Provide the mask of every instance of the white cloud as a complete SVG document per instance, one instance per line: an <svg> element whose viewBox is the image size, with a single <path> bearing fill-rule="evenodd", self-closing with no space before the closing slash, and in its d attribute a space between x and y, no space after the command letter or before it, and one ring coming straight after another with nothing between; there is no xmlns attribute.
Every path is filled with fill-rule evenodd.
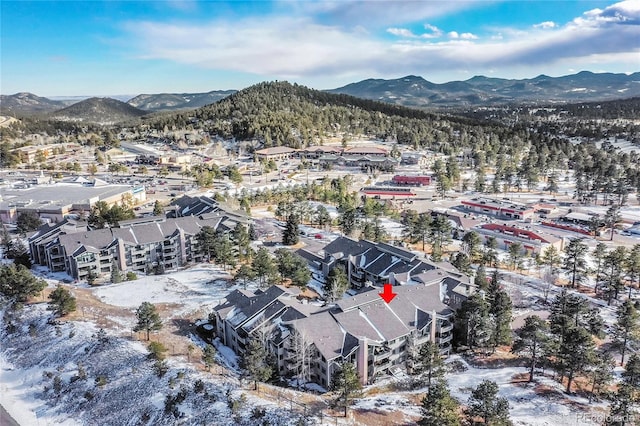
<svg viewBox="0 0 640 426"><path fill-rule="evenodd" d="M145 59L160 59L204 68L247 73L272 78L312 79L321 77L335 80L345 76L372 77L388 77L410 74L447 74L466 69L475 74L510 69L520 69L532 74L547 72L552 67L563 70L591 65L591 69L605 68L603 64L620 63L624 70L636 67L640 47L637 43L640 25L640 2L623 2L601 10L591 10L564 26L531 28L527 31L514 31L507 28L496 29L496 36L479 40L475 34L452 31L446 34L449 39L435 40L429 37L443 34L439 28L427 24L423 35L401 27L386 27L386 32L402 38L392 43L375 36L376 32L364 23L359 27L322 24L310 17L259 17L230 21L218 20L196 25L192 23L130 22L124 27L131 35L138 57ZM314 4L324 7L334 13L338 5ZM341 8L349 7L340 3Z"/></svg>
<svg viewBox="0 0 640 426"><path fill-rule="evenodd" d="M396 36L410 38L414 38L418 36L413 33L413 32L405 28L388 28L387 31L389 33Z"/></svg>
<svg viewBox="0 0 640 426"><path fill-rule="evenodd" d="M426 30L430 31L429 33L425 33L420 36L423 38L438 38L442 36L442 31L437 27L429 24L425 24L424 27Z"/></svg>
<svg viewBox="0 0 640 426"><path fill-rule="evenodd" d="M552 21L544 21L546 22L541 22L543 23L533 25L534 28L548 29L555 28L557 27L556 23Z"/></svg>

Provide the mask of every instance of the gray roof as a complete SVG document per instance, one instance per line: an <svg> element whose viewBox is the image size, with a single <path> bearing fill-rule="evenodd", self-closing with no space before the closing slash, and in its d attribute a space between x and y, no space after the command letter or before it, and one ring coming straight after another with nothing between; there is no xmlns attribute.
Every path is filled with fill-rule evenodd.
<svg viewBox="0 0 640 426"><path fill-rule="evenodd" d="M313 342L316 348L326 360L334 359L342 355L345 341L345 333L329 312L325 312L320 314L315 315L292 322L295 329L303 333L309 341ZM351 343L352 338L348 340Z"/></svg>
<svg viewBox="0 0 640 426"><path fill-rule="evenodd" d="M355 240L347 237L341 236L327 245L323 250L325 254L334 255L342 253L344 257L351 255L355 255L359 254L363 252L367 249L374 246L374 243L364 240Z"/></svg>
<svg viewBox="0 0 640 426"><path fill-rule="evenodd" d="M27 189L12 189L0 188L0 194L1 198L0 205L0 210L5 210L15 205L18 209L24 210L37 209L35 210L57 211L64 207L70 207L74 205L92 205L97 201L123 194L131 190L132 186L122 185L96 186L86 186L79 184L56 184L52 185L43 185Z"/></svg>

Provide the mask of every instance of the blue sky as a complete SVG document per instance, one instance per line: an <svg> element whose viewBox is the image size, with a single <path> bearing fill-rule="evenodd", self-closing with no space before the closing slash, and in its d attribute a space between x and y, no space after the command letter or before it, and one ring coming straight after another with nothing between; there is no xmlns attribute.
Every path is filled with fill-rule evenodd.
<svg viewBox="0 0 640 426"><path fill-rule="evenodd" d="M559 76L586 70L597 72L631 72L640 71L640 0L618 2L591 0L571 1L549 0L493 1L489 0L407 1L190 1L0 1L0 92L7 95L25 90L42 96L83 95L114 95L169 92L199 92L223 89L240 89L264 80L288 80L319 89L333 88L368 78L396 78L411 74L439 83L483 75L504 78L531 78L541 74Z"/></svg>

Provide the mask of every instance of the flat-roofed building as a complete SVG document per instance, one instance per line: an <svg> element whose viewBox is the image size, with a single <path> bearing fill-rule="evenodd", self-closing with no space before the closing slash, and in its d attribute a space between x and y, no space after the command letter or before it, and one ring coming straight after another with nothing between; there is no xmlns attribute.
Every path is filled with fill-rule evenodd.
<svg viewBox="0 0 640 426"><path fill-rule="evenodd" d="M481 236L485 242L491 238L495 238L500 249L507 250L512 244L517 243L521 244L523 252L530 254L539 254L545 251L549 246L553 246L559 251L564 250L563 239L548 234L544 234L528 229L524 229L510 225L496 224L483 224L473 229Z"/></svg>
<svg viewBox="0 0 640 426"><path fill-rule="evenodd" d="M280 146L276 147L265 148L260 150L255 151L258 160L281 160L288 159L294 156L297 152L297 150L289 147Z"/></svg>
<svg viewBox="0 0 640 426"><path fill-rule="evenodd" d="M68 215L74 212L89 212L94 205L99 201L105 202L109 205L118 204L128 200L134 203L144 202L146 198L145 186L111 185L96 179L90 182L61 183L49 185L41 185L24 189L0 188L0 219L6 223L15 223L20 212L35 212L44 222L60 222Z"/></svg>
<svg viewBox="0 0 640 426"><path fill-rule="evenodd" d="M461 203L464 207L467 210L482 214L490 215L512 219L524 220L533 218L535 209L527 205L507 200L501 200L489 198L474 198L470 200L462 200Z"/></svg>

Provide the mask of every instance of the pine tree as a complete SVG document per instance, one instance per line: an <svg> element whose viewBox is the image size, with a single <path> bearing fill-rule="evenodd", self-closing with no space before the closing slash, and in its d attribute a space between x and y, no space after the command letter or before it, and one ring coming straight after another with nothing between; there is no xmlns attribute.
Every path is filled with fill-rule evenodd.
<svg viewBox="0 0 640 426"><path fill-rule="evenodd" d="M0 295L4 296L16 303L21 303L26 302L29 297L34 296L41 292L47 285L45 281L34 276L29 269L22 265L9 264L0 266Z"/></svg>
<svg viewBox="0 0 640 426"><path fill-rule="evenodd" d="M475 419L479 418L482 419L482 424L497 426L504 426L512 424L509 418L509 405L507 399L502 397L498 397L499 386L493 381L485 380L472 390L465 413L469 424L477 424Z"/></svg>
<svg viewBox="0 0 640 426"><path fill-rule="evenodd" d="M485 349L489 343L491 334L491 325L489 321L489 306L487 302L480 293L475 293L463 302L456 317L457 327L461 332L462 339L471 350L478 348Z"/></svg>
<svg viewBox="0 0 640 426"><path fill-rule="evenodd" d="M635 307L634 303L629 298L617 309L617 319L614 325L614 331L613 335L614 339L614 344L619 348L621 356L621 365L624 365L625 355L628 347L640 339L640 314Z"/></svg>
<svg viewBox="0 0 640 426"><path fill-rule="evenodd" d="M619 386L617 391L613 396L610 408L609 414L605 419L603 426L630 426L637 423L634 420L634 406L636 403L636 398L634 388L628 384L624 383Z"/></svg>
<svg viewBox="0 0 640 426"><path fill-rule="evenodd" d="M269 362L268 352L265 346L258 338L252 337L250 340L241 359L240 366L244 371L244 373L250 380L254 381L254 390L258 390L258 382L266 382L272 377L273 369Z"/></svg>
<svg viewBox="0 0 640 426"><path fill-rule="evenodd" d="M544 346L549 341L548 326L545 321L536 315L526 317L524 326L515 332L517 336L512 348L512 352L518 354L523 354L529 357L529 382L533 381L534 374L536 366L544 354Z"/></svg>
<svg viewBox="0 0 640 426"><path fill-rule="evenodd" d="M115 284L118 283L122 282L123 280L122 274L116 261L115 260L112 262L111 271L111 282Z"/></svg>
<svg viewBox="0 0 640 426"><path fill-rule="evenodd" d="M268 282L276 281L278 270L271 255L266 248L262 247L257 252L251 264L253 270L258 278L261 286Z"/></svg>
<svg viewBox="0 0 640 426"><path fill-rule="evenodd" d="M344 416L347 417L347 410L351 399L358 396L361 390L361 385L354 364L347 362L343 362L338 370L336 370L333 374L331 386L331 390L337 394L336 405L344 407Z"/></svg>
<svg viewBox="0 0 640 426"><path fill-rule="evenodd" d="M215 361L216 354L216 350L214 346L210 344L206 344L206 345L203 350L202 356L202 360L205 365L207 369L207 371L211 371L211 367L214 365Z"/></svg>
<svg viewBox="0 0 640 426"><path fill-rule="evenodd" d="M164 215L164 209L160 201L158 200L157 200L154 202L153 213L154 216L160 216Z"/></svg>
<svg viewBox="0 0 640 426"><path fill-rule="evenodd" d="M242 264L238 269L235 274L234 279L237 281L242 281L245 290L247 286L247 282L255 278L256 274L251 266L246 264Z"/></svg>
<svg viewBox="0 0 640 426"><path fill-rule="evenodd" d="M558 355L558 367L566 373L567 379L566 392L570 394L573 381L576 374L582 373L593 364L595 357L594 352L595 344L591 335L585 328L572 326L568 330L568 332L561 343Z"/></svg>
<svg viewBox="0 0 640 426"><path fill-rule="evenodd" d="M137 308L136 312L137 322L133 330L134 332L142 331L146 331L146 340L149 340L151 331L159 331L162 327L162 322L155 306L149 302L144 302Z"/></svg>
<svg viewBox="0 0 640 426"><path fill-rule="evenodd" d="M325 297L329 300L333 302L341 298L348 288L349 287L349 283L348 279L344 270L341 266L336 266L331 269L327 277L325 284L323 288L324 289Z"/></svg>
<svg viewBox="0 0 640 426"><path fill-rule="evenodd" d="M580 239L572 239L565 248L564 253L564 263L563 267L568 271L571 277L571 287L576 287L576 285L582 281L586 273L586 265L585 256L588 251L588 246Z"/></svg>
<svg viewBox="0 0 640 426"><path fill-rule="evenodd" d="M499 286L500 276L497 269L493 273L488 289L487 296L489 303L489 321L492 325L491 329L490 340L493 353L499 345L507 345L511 343L511 323L512 303L510 298L506 291Z"/></svg>
<svg viewBox="0 0 640 426"><path fill-rule="evenodd" d="M56 316L63 316L68 314L76 310L76 299L71 293L68 289L66 289L59 284L54 291L50 293L49 297L50 301L49 304L48 309L54 311Z"/></svg>
<svg viewBox="0 0 640 426"><path fill-rule="evenodd" d="M418 354L414 362L415 373L420 374L423 381L430 388L433 381L443 379L445 372L445 365L440 354L439 349L437 344L432 342L428 342L420 347Z"/></svg>
<svg viewBox="0 0 640 426"><path fill-rule="evenodd" d="M288 246L297 244L299 241L299 220L296 214L290 214L287 219L285 229L283 232L282 240L282 244Z"/></svg>
<svg viewBox="0 0 640 426"><path fill-rule="evenodd" d="M418 423L419 426L460 426L461 422L458 414L459 404L450 394L447 384L444 380L438 380L430 387L427 393L422 400L422 407L421 405L422 416Z"/></svg>

